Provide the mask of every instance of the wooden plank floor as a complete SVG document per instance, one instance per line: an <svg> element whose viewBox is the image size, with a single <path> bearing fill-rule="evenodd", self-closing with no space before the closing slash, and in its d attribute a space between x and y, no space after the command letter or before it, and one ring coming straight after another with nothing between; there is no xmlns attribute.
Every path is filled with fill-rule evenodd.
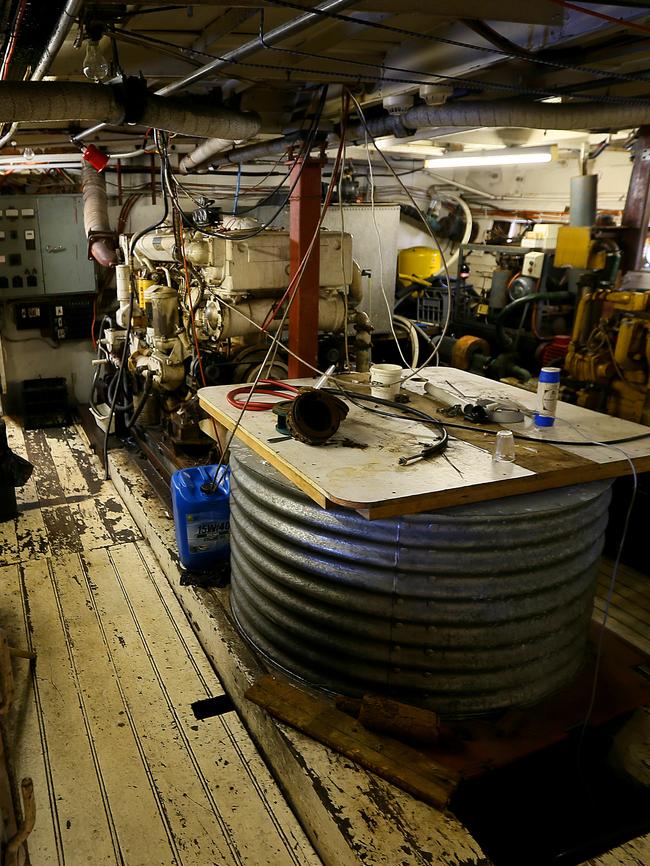
<svg viewBox="0 0 650 866"><path fill-rule="evenodd" d="M621 563L618 570L608 613L608 628L645 652L650 656L650 578ZM611 580L613 563L603 559L600 570L594 617L601 622Z"/></svg>
<svg viewBox="0 0 650 866"><path fill-rule="evenodd" d="M192 702L224 691L156 560L110 482L104 482L94 460L74 428L24 432L7 418L11 446L35 464L34 476L19 492L20 518L0 524L0 622L13 645L28 646L39 654L33 674L27 661L15 661L16 698L6 732L17 778L29 774L34 780L38 819L28 845L33 866L110 866L317 866L320 862L235 712L198 722L189 708Z"/></svg>
<svg viewBox="0 0 650 866"><path fill-rule="evenodd" d="M618 569L607 619L607 628L623 638L646 653L650 654L650 578L625 565L621 564ZM589 866L647 866L650 862L650 835L645 835L629 842L597 858L588 860ZM594 620L601 624L612 577L613 561L602 559L594 608Z"/></svg>

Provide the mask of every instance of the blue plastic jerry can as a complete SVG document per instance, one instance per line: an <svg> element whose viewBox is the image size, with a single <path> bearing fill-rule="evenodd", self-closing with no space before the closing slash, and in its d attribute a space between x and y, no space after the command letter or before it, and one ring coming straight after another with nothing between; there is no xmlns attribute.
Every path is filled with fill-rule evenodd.
<svg viewBox="0 0 650 866"><path fill-rule="evenodd" d="M217 465L193 467L176 471L171 477L171 489L176 539L181 561L185 568L192 571L209 571L224 565L228 561L230 553L229 536L229 515L230 469L226 466L220 466L216 483Z"/></svg>

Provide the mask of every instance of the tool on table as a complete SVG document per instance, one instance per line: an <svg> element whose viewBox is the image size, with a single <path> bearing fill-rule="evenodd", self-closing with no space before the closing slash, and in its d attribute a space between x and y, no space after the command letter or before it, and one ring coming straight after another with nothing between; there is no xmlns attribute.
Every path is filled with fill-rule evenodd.
<svg viewBox="0 0 650 866"><path fill-rule="evenodd" d="M426 459L443 450L447 443L447 439L442 439L432 443L427 443L419 442L418 444L422 446L422 450L414 455L400 457L398 460L399 465L407 465L420 460Z"/></svg>
<svg viewBox="0 0 650 866"><path fill-rule="evenodd" d="M439 410L440 414L450 417L463 417L467 420L477 424L491 423L508 424L524 422L526 412L512 404L506 403L500 403L491 399L481 398L476 403L460 404L451 405Z"/></svg>
<svg viewBox="0 0 650 866"><path fill-rule="evenodd" d="M443 404L444 408L440 410L441 414L451 417L461 416L474 423L499 423L506 424L523 422L525 418L525 412L520 406L509 400L490 397L476 398L475 402L470 402L470 398L466 398L467 402L459 402L458 397L463 395L459 392L455 394L428 381L424 387L426 394L437 402Z"/></svg>

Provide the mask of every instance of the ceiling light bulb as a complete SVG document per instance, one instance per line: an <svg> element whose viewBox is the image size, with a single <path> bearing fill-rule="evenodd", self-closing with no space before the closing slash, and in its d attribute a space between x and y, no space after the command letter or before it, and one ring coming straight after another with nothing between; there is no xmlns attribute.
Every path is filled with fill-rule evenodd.
<svg viewBox="0 0 650 866"><path fill-rule="evenodd" d="M82 68L84 76L90 80L97 82L103 81L107 79L110 71L108 62L103 55L99 47L98 41L88 39L86 46L86 50Z"/></svg>
<svg viewBox="0 0 650 866"><path fill-rule="evenodd" d="M509 148L491 151L463 152L430 159L425 161L425 168L435 170L445 168L484 167L529 164L541 164L550 162L557 158L557 148L554 144L549 147Z"/></svg>

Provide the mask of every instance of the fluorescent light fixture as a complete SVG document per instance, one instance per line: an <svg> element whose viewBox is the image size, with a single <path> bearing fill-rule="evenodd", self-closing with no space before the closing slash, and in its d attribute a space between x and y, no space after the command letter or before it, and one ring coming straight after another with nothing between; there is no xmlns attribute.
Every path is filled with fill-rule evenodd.
<svg viewBox="0 0 650 866"><path fill-rule="evenodd" d="M425 161L425 168L435 170L447 168L480 167L486 167L507 165L538 164L548 163L557 158L557 149L555 145L542 147L512 148L490 151L467 152L439 157L434 157Z"/></svg>

